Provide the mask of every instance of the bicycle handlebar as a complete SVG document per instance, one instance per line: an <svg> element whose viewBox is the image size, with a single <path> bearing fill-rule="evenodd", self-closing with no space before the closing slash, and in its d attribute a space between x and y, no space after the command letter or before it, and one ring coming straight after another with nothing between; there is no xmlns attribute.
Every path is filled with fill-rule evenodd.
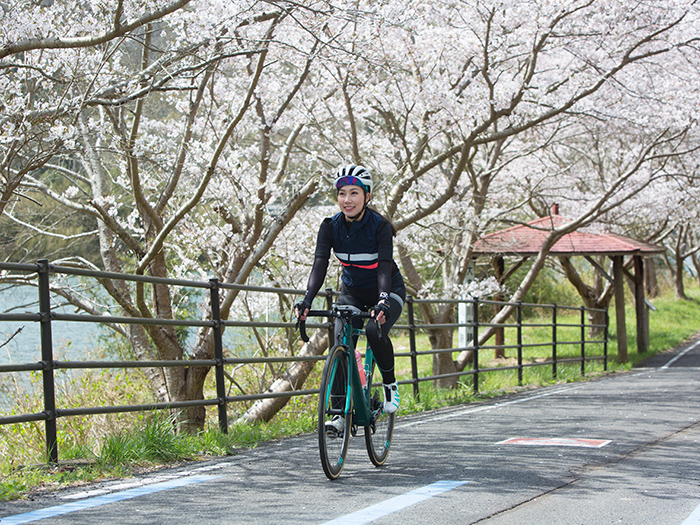
<svg viewBox="0 0 700 525"><path fill-rule="evenodd" d="M341 309L334 307L333 309L327 310L309 310L307 317L320 317L339 318L344 317L348 319L356 317L364 319L368 319L373 318L370 313L348 308L349 309ZM298 319L296 327L299 329L301 340L308 343L309 338L306 332L305 327L306 321ZM378 330L380 341L382 338L382 333L381 328Z"/></svg>

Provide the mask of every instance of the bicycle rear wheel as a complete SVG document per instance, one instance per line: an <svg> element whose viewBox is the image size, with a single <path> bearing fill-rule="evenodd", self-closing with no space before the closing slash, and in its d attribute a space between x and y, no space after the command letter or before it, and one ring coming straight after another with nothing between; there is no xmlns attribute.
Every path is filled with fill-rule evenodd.
<svg viewBox="0 0 700 525"><path fill-rule="evenodd" d="M382 466L385 462L388 456L393 435L396 413L388 414L383 411L383 384L379 382L370 385L369 399L372 416L370 425L364 428L365 443L370 460L376 466ZM374 375L375 368L378 370L374 361L372 361L372 367L369 382Z"/></svg>
<svg viewBox="0 0 700 525"><path fill-rule="evenodd" d="M318 410L318 429L319 449L322 467L327 477L332 480L336 479L340 474L344 466L351 432L352 418L352 396L348 397L349 389L348 350L343 345L337 345L331 349L325 363L321 381ZM341 423L338 423L338 417L343 418Z"/></svg>

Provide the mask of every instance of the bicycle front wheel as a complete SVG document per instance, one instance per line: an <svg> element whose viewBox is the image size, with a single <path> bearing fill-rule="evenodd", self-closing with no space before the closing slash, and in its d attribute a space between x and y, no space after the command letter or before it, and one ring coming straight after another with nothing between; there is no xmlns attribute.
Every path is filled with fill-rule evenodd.
<svg viewBox="0 0 700 525"><path fill-rule="evenodd" d="M327 477L332 480L336 479L340 474L344 466L351 432L352 418L352 398L349 387L348 352L347 348L341 345L337 345L330 351L325 363L320 387L318 411L318 429L319 449L322 467Z"/></svg>
<svg viewBox="0 0 700 525"><path fill-rule="evenodd" d="M370 385L369 400L372 415L370 425L364 428L365 443L370 460L376 466L382 466L385 462L388 456L393 435L396 413L389 414L384 412L383 407L383 386L381 382ZM370 378L374 375L376 364L373 360Z"/></svg>

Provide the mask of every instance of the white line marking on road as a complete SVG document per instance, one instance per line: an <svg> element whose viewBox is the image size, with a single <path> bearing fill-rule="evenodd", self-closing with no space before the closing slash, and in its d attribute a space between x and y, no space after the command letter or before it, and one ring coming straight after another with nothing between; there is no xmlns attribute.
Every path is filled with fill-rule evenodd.
<svg viewBox="0 0 700 525"><path fill-rule="evenodd" d="M700 523L700 506L699 504L696 508L687 519L683 521L681 525L699 525Z"/></svg>
<svg viewBox="0 0 700 525"><path fill-rule="evenodd" d="M437 421L445 420L463 416L469 414L501 408L507 406L519 404L554 395L565 393L584 388L584 384L577 386L566 387L514 400L495 404L461 410L438 416L427 418L423 420L403 423L395 425L397 429L401 429L431 423Z"/></svg>
<svg viewBox="0 0 700 525"><path fill-rule="evenodd" d="M700 340L699 340L669 361L661 367L662 370L667 369L675 362L694 349L699 345L700 345Z"/></svg>
<svg viewBox="0 0 700 525"><path fill-rule="evenodd" d="M410 506L468 483L470 481L441 481L425 486L415 490L361 510L335 519L321 525L362 525L393 513Z"/></svg>
<svg viewBox="0 0 700 525"><path fill-rule="evenodd" d="M211 480L222 476L200 475L181 478L169 481L136 488L124 491L65 504L2 518L0 520L0 525L14 525L28 523L69 513L134 498L140 496Z"/></svg>

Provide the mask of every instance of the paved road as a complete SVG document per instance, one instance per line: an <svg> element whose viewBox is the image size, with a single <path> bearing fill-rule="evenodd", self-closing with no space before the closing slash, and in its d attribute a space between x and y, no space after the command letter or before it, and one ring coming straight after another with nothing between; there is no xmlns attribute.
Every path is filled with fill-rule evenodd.
<svg viewBox="0 0 700 525"><path fill-rule="evenodd" d="M367 458L362 437L354 438L346 468L338 481L328 482L319 465L315 436L307 435L265 445L233 457L210 461L136 478L58 492L32 500L0 504L0 524L37 522L54 524L97 523L157 524L166 523L233 524L472 524L647 524L700 525L700 342L654 358L641 369L587 382L551 386L485 402L399 418L392 450L387 466L375 469Z"/></svg>

